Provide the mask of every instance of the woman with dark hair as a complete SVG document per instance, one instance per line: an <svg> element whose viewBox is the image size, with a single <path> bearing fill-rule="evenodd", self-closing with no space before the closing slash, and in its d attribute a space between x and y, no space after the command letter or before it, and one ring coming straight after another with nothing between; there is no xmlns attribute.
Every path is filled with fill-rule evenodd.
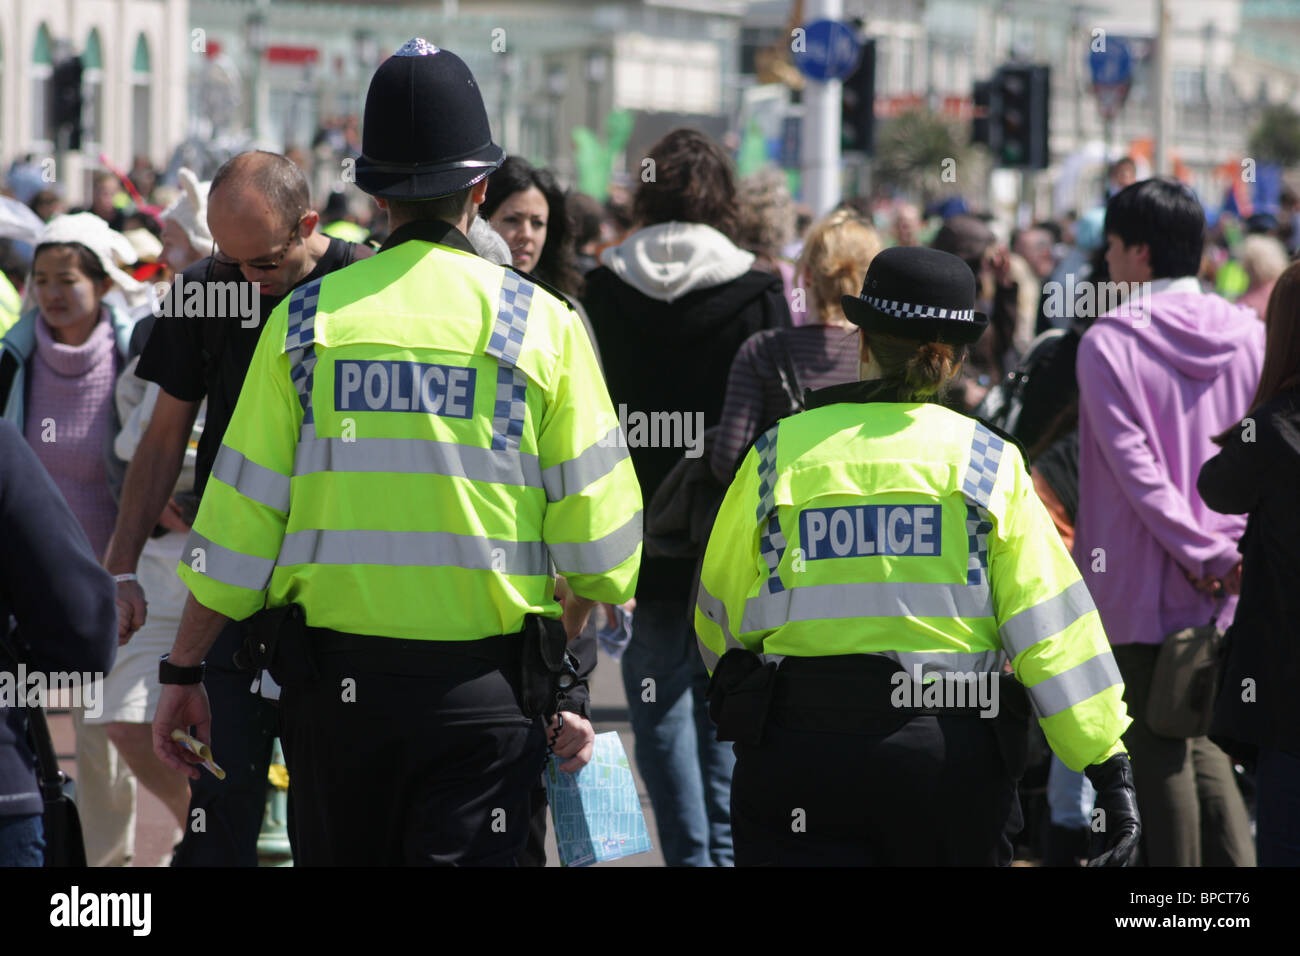
<svg viewBox="0 0 1300 956"><path fill-rule="evenodd" d="M567 214L565 193L548 170L535 168L520 156L510 156L489 178L486 198L478 211L506 241L510 248L515 268L533 274L570 298L580 295L583 280L577 269L575 253Z"/></svg>
<svg viewBox="0 0 1300 956"><path fill-rule="evenodd" d="M1294 689L1300 681L1300 643L1295 624L1300 618L1300 512L1296 507L1300 486L1300 263L1293 263L1276 281L1265 314L1266 342L1260 381L1249 411L1239 424L1212 439L1224 449L1202 466L1196 488L1207 506L1224 514L1250 514L1239 548L1244 559L1222 582L1227 593L1241 592L1236 614L1226 636L1227 652L1211 737L1238 760L1254 765L1256 777L1257 857L1260 866L1300 866L1300 709Z"/></svg>
<svg viewBox="0 0 1300 956"><path fill-rule="evenodd" d="M1016 781L1025 772L1030 703L1053 751L1093 780L1108 825L1094 852L1095 865L1128 865L1141 829L1122 735L1129 723L1111 650L1073 561L1032 492L1022 453L1009 436L941 405L943 394L958 376L964 350L985 332L989 318L976 310L975 276L960 258L931 248L893 247L873 257L859 294L840 297L845 318L859 328L860 380L806 392L807 411L781 420L758 437L740 465L715 520L700 576L695 620L703 658L713 675L708 700L721 740L736 741L732 811L737 865L1007 865L1017 816Z"/></svg>
<svg viewBox="0 0 1300 956"><path fill-rule="evenodd" d="M584 300L603 355L610 394L628 421L668 422L648 438L638 426L627 433L631 456L647 503L678 460L704 454L703 431L721 421L729 370L742 343L754 332L791 325L780 275L754 270L755 255L735 246L736 184L729 158L718 145L698 131L678 128L656 143L642 162L641 181L633 203L635 230L601 255L602 266L587 274ZM698 655L689 610L697 563L694 558L645 555L642 560L631 639L621 663L636 743L636 758L655 811L664 858L669 865L729 865L733 860L728 807L733 756L728 745L718 743L704 703L707 675Z"/></svg>

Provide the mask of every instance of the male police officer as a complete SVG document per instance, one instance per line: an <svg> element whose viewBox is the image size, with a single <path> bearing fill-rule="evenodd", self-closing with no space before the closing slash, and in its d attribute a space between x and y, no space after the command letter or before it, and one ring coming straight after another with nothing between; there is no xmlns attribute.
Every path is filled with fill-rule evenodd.
<svg viewBox="0 0 1300 956"><path fill-rule="evenodd" d="M379 255L296 290L273 315L260 343L180 568L192 593L173 651L163 665L177 683L166 686L155 723L155 750L173 766L195 775L194 760L169 739L173 729L193 725L201 741L210 733L201 660L225 617L246 617L266 605L260 632L282 686L283 740L293 791L295 860L302 864L432 863L511 864L525 844L529 795L542 765L546 738L537 716L553 713L558 680L537 690L532 650L556 671L555 646L536 638L559 627L575 636L594 601L623 602L633 594L640 559L641 500L630 458L595 425L614 416L584 328L564 302L522 275L475 257L464 235L503 152L493 144L480 94L467 66L453 54L414 39L381 66L370 84L357 183L389 212L391 235ZM556 569L566 576L564 610L554 600ZM575 751L563 728L555 751Z"/></svg>

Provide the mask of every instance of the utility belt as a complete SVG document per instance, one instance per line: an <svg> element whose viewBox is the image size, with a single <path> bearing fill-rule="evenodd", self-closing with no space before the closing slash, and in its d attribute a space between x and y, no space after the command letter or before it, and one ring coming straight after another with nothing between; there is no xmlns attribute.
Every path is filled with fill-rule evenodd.
<svg viewBox="0 0 1300 956"><path fill-rule="evenodd" d="M256 671L267 670L278 685L289 688L310 686L321 678L321 665L328 656L343 654L357 655L365 667L383 672L420 676L446 676L449 669L466 660L484 662L503 672L518 687L522 712L529 718L554 716L563 696L580 682L574 657L567 650L568 640L561 621L528 613L522 631L467 641L412 640L349 633L307 626L302 609L296 604L259 611L245 622L244 645L235 656L236 667Z"/></svg>
<svg viewBox="0 0 1300 956"><path fill-rule="evenodd" d="M981 675L990 694L981 697L973 683L962 689L965 704L932 700L943 694L927 694L898 663L879 655L863 654L816 657L786 657L780 662L766 661L747 649L732 648L719 661L708 686L709 711L718 729L718 739L761 748L768 725L774 723L786 730L879 736L894 733L910 720L922 716L984 720L996 734L1009 775L1018 780L1028 763L1029 700L1023 687L1012 675L1000 673ZM996 711L987 706L991 697L996 703Z"/></svg>

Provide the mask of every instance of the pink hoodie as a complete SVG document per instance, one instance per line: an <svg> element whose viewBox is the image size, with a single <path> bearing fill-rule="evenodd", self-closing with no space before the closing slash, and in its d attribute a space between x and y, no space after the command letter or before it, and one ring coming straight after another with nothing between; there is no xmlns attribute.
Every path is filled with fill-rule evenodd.
<svg viewBox="0 0 1300 956"><path fill-rule="evenodd" d="M1073 554L1094 599L1111 644L1160 643L1169 632L1210 622L1215 601L1197 592L1184 576L1225 575L1240 559L1236 544L1245 528L1245 516L1221 515L1205 506L1195 487L1201 465L1219 451L1210 438L1238 422L1245 414L1259 380L1264 344L1264 326L1252 311L1234 306L1217 296L1193 292L1195 279L1155 284L1148 315L1126 305L1100 318L1083 337L1078 352L1080 466L1079 505ZM1230 598L1218 618L1222 627L1231 622L1237 599Z"/></svg>

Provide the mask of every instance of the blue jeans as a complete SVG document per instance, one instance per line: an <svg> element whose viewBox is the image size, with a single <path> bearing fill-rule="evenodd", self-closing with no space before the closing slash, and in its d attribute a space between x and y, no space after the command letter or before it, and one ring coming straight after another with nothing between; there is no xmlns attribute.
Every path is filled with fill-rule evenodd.
<svg viewBox="0 0 1300 956"><path fill-rule="evenodd" d="M1053 752L1049 772L1047 796L1051 824L1073 829L1090 827L1096 795L1095 789L1084 773L1072 771Z"/></svg>
<svg viewBox="0 0 1300 956"><path fill-rule="evenodd" d="M636 746L635 758L655 812L661 850L668 866L734 866L730 813L730 787L735 758L731 743L718 743L716 729L708 715L705 694L708 678L697 647L691 614L684 601L639 600L633 616L633 637L622 658L622 674Z"/></svg>
<svg viewBox="0 0 1300 956"><path fill-rule="evenodd" d="M1256 767L1256 805L1258 866L1300 867L1300 756L1282 750L1260 747Z"/></svg>
<svg viewBox="0 0 1300 956"><path fill-rule="evenodd" d="M0 867L43 867L45 847L42 814L0 816Z"/></svg>

